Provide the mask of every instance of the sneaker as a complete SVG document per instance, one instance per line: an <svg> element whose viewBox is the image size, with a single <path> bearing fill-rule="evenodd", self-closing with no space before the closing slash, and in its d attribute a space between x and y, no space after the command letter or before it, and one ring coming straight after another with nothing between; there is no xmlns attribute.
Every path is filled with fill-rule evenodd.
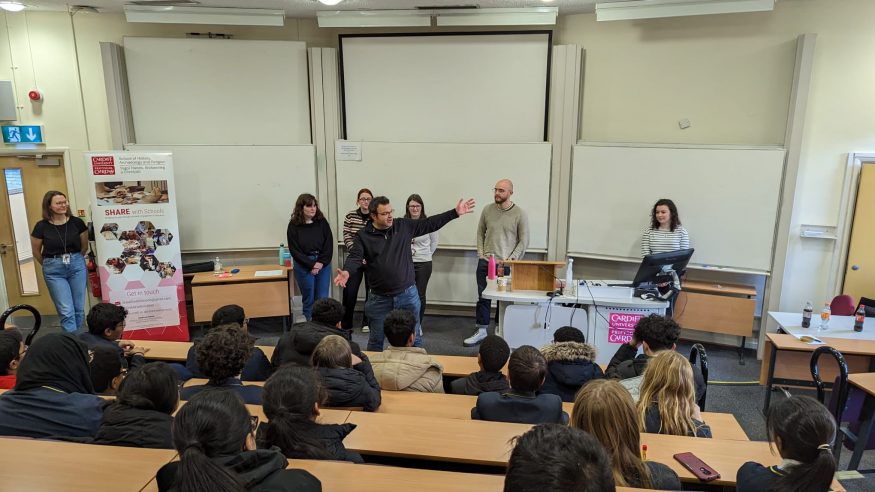
<svg viewBox="0 0 875 492"><path fill-rule="evenodd" d="M485 329L477 328L473 335L462 342L465 347L470 347L478 345L486 338L487 334L487 330Z"/></svg>
<svg viewBox="0 0 875 492"><path fill-rule="evenodd" d="M361 330L363 334L364 333L369 333L370 331L369 326L363 326Z"/></svg>

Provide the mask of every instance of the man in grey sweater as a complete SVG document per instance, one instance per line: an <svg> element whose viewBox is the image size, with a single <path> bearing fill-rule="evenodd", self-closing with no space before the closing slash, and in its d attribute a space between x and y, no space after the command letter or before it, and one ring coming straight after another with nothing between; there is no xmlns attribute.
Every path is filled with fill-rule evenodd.
<svg viewBox="0 0 875 492"><path fill-rule="evenodd" d="M464 340L464 346L476 346L487 336L490 320L491 301L481 296L487 285L486 280L489 256L493 254L500 269L506 260L516 260L522 258L528 245L529 239L528 219L526 213L511 200L513 193L513 183L508 179L501 179L494 187L494 203L486 206L481 214L477 232L477 247L479 259L476 274L478 290L478 302L476 306L476 330L472 336Z"/></svg>

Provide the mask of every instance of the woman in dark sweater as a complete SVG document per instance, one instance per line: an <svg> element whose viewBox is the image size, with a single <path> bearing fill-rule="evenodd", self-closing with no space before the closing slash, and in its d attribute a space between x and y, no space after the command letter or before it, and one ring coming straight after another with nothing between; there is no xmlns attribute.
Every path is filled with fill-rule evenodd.
<svg viewBox="0 0 875 492"><path fill-rule="evenodd" d="M333 407L361 407L366 411L374 411L381 405L381 388L375 377L370 363L366 355L362 354L360 358L352 354L350 346L346 339L338 335L330 335L323 338L314 349L311 360L312 365L316 370L327 393L326 405Z"/></svg>
<svg viewBox="0 0 875 492"><path fill-rule="evenodd" d="M325 393L313 368L294 365L287 365L279 369L265 384L263 409L268 420L259 427L257 435L258 448L278 447L287 458L338 460L363 463L362 457L356 453L347 451L343 444L343 439L356 428L356 424L320 424L316 422L321 402L325 401Z"/></svg>
<svg viewBox="0 0 875 492"><path fill-rule="evenodd" d="M297 198L287 230L287 243L294 261L294 270L295 278L302 296L303 312L306 319L310 321L313 301L328 296L331 282L331 263L333 252L333 235L327 220L319 208L317 198L310 194L302 194Z"/></svg>
<svg viewBox="0 0 875 492"><path fill-rule="evenodd" d="M162 362L151 362L130 373L121 384L116 401L106 407L102 424L95 438L95 444L101 444L134 447L172 449L171 429L173 421L172 415L179 403L178 379L175 371L168 365Z"/></svg>
<svg viewBox="0 0 875 492"><path fill-rule="evenodd" d="M618 381L607 379L600 379L589 382L577 393L571 418L570 425L592 434L604 447L611 458L614 480L617 486L651 489L670 490L681 490L680 479L675 472L662 463L643 461L640 456L641 443L635 407L630 393Z"/></svg>

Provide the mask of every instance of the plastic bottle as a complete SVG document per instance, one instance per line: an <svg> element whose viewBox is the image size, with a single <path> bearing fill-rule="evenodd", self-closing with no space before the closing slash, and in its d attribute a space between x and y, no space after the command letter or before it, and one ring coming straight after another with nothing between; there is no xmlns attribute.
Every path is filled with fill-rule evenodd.
<svg viewBox="0 0 875 492"><path fill-rule="evenodd" d="M819 328L821 331L825 331L829 329L829 325L831 313L830 303L826 303L821 313L821 319Z"/></svg>
<svg viewBox="0 0 875 492"><path fill-rule="evenodd" d="M222 273L223 271L223 266L221 261L219 257L217 256L214 260L214 273Z"/></svg>
<svg viewBox="0 0 875 492"><path fill-rule="evenodd" d="M813 312L813 306L809 300L805 305L803 310L801 327L806 328L810 328L811 320Z"/></svg>
<svg viewBox="0 0 875 492"><path fill-rule="evenodd" d="M866 313L864 305L860 305L857 310L855 315L854 332L862 332Z"/></svg>
<svg viewBox="0 0 875 492"><path fill-rule="evenodd" d="M285 257L285 248L284 243L281 243L279 247L279 251L278 255L279 265L284 265Z"/></svg>
<svg viewBox="0 0 875 492"><path fill-rule="evenodd" d="M568 296L577 296L577 287L574 282L573 277L573 258L568 258L567 263L565 275L565 286L564 294Z"/></svg>
<svg viewBox="0 0 875 492"><path fill-rule="evenodd" d="M496 279L496 262L494 254L491 254L489 258L488 263L487 277L490 281Z"/></svg>

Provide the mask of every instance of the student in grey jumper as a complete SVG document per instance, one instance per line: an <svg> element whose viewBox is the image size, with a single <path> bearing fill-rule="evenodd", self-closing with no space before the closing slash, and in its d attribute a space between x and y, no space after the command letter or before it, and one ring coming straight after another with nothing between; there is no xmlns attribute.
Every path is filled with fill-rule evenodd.
<svg viewBox="0 0 875 492"><path fill-rule="evenodd" d="M502 268L505 261L521 259L524 254L529 242L528 218L525 212L511 200L513 193L513 183L508 179L501 179L494 186L494 203L486 206L481 214L477 232L477 248L479 259L476 271L476 278L478 289L478 301L476 307L476 329L472 336L464 340L464 346L476 346L487 336L490 320L491 300L481 297L487 285L486 280L489 256L494 254L498 268Z"/></svg>

